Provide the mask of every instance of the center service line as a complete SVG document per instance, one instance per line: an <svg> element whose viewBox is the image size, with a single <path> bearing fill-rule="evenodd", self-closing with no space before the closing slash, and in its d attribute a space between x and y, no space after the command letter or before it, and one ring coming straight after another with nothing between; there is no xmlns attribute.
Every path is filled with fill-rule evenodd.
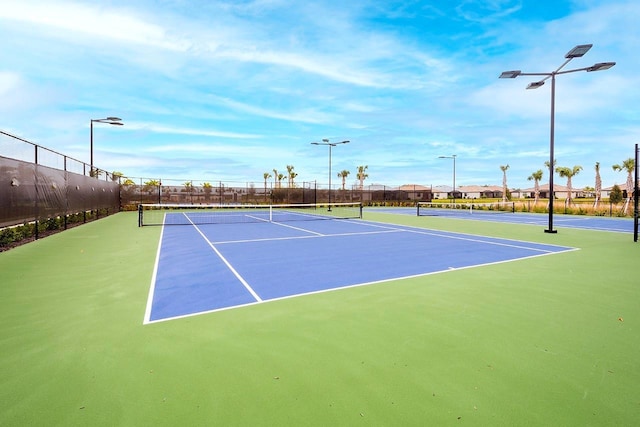
<svg viewBox="0 0 640 427"><path fill-rule="evenodd" d="M262 299L252 288L246 281L225 258L208 238L204 234L195 223L192 222L190 218L187 217L189 221L193 226L196 230L224 263L242 284L249 292L253 296L256 301L260 302L264 301Z"/></svg>

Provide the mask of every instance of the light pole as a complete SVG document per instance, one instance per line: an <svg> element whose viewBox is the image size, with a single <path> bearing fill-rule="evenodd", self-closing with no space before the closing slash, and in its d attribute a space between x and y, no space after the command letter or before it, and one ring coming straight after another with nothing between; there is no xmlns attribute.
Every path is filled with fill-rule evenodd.
<svg viewBox="0 0 640 427"><path fill-rule="evenodd" d="M454 154L450 156L439 156L439 158L444 159L453 159L453 189L452 193L453 203L455 204L456 184L456 158L457 156L458 155Z"/></svg>
<svg viewBox="0 0 640 427"><path fill-rule="evenodd" d="M581 71L585 71L589 72L609 69L615 65L615 62L609 62L597 63L589 67L566 70L561 70L574 58L578 58L584 56L592 46L592 44L577 45L566 54L564 63L554 71L538 73L525 73L519 70L505 71L498 78L515 78L519 76L545 76L542 80L530 83L526 89L535 89L541 87L547 79L551 78L551 107L550 130L550 149L549 172L549 210L548 229L543 230L548 233L558 233L553 228L553 212L554 190L553 186L554 166L554 138L555 116L555 83L556 75L566 74Z"/></svg>
<svg viewBox="0 0 640 427"><path fill-rule="evenodd" d="M346 144L350 142L349 140L333 143L330 142L329 139L323 139L322 142L312 142L311 145L324 145L329 147L329 188L328 192L329 206L329 210L331 210L331 181L332 173L331 169L332 163L332 158L331 156L332 148L339 144Z"/></svg>
<svg viewBox="0 0 640 427"><path fill-rule="evenodd" d="M93 142L93 123L101 123L113 125L123 126L122 119L117 117L108 117L101 119L91 119L90 122L90 173L92 177L94 174L94 158L93 153L94 155Z"/></svg>

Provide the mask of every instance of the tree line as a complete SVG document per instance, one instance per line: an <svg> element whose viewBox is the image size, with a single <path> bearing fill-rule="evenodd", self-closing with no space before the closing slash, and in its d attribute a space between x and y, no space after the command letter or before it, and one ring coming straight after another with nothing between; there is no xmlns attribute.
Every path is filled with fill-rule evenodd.
<svg viewBox="0 0 640 427"><path fill-rule="evenodd" d="M276 189L282 188L282 181L287 177L287 188L295 188L295 179L298 175L295 171L295 167L292 165L286 165L287 173L285 174L276 169L272 169L273 174L272 176L271 171L263 173L264 187L266 193L269 179L273 178L273 188ZM364 188L364 182L369 176L367 172L368 168L368 165L361 165L357 167L357 179L359 182L359 189ZM342 182L341 189L345 190L347 177L350 175L351 171L344 169L337 174L338 178L341 178Z"/></svg>
<svg viewBox="0 0 640 427"><path fill-rule="evenodd" d="M627 171L626 188L627 196L626 203L628 204L632 196L634 190L633 175L635 168L635 160L632 158L628 158L621 163L612 165L614 171ZM567 179L567 190L568 196L565 203L570 204L572 199L572 178L583 170L583 166L577 165L572 167L560 166L555 167L555 160L554 162L555 172L561 177ZM596 209L601 199L602 183L600 173L600 163L596 162L594 167L595 173L595 185L594 189L595 197L595 205ZM526 180L534 181L534 203L538 202L540 192L538 183L542 180L544 173L542 169L538 169L529 176ZM503 199L506 199L507 191L507 181L506 172L509 168L509 164L499 166L503 173ZM547 170L551 169L548 160L544 164Z"/></svg>

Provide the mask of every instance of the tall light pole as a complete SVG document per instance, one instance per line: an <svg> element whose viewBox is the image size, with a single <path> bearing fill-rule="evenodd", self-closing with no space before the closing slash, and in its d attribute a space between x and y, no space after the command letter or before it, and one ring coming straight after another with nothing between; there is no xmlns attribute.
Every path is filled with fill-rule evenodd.
<svg viewBox="0 0 640 427"><path fill-rule="evenodd" d="M456 184L456 158L457 156L458 155L454 154L450 156L439 156L439 158L444 159L453 159L453 187L452 196L454 204L455 204Z"/></svg>
<svg viewBox="0 0 640 427"><path fill-rule="evenodd" d="M123 126L122 119L117 117L109 117L101 119L91 119L90 122L90 173L92 177L94 173L94 159L93 138L93 123L101 123L113 125Z"/></svg>
<svg viewBox="0 0 640 427"><path fill-rule="evenodd" d="M556 75L566 74L581 71L593 72L594 71L606 70L614 66L616 62L609 62L597 63L589 67L566 70L561 70L574 58L578 58L584 56L592 46L592 44L577 45L566 54L564 63L554 71L537 73L525 73L519 70L505 71L498 78L515 78L519 76L545 76L542 80L530 83L526 89L536 89L542 86L547 79L551 78L551 107L550 130L550 149L549 172L549 210L548 229L543 230L548 233L558 233L553 228L553 213L554 191L553 185L554 167L554 138L555 116L555 83Z"/></svg>
<svg viewBox="0 0 640 427"><path fill-rule="evenodd" d="M331 169L332 165L332 155L331 157L332 148L339 144L346 144L350 142L349 140L333 143L330 142L329 139L323 139L322 142L312 142L311 145L323 145L329 147L329 188L328 192L329 206L329 210L331 210L331 183L332 173Z"/></svg>

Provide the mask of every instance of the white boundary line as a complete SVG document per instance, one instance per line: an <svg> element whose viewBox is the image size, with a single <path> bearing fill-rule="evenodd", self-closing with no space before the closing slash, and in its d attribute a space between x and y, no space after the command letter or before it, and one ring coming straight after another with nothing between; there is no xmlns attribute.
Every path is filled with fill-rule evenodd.
<svg viewBox="0 0 640 427"><path fill-rule="evenodd" d="M161 250L163 240L164 230L164 223L159 237L158 247L156 253L156 257L153 270L152 275L148 298L143 321L143 324L151 323L150 319L154 296L155 292L155 288Z"/></svg>
<svg viewBox="0 0 640 427"><path fill-rule="evenodd" d="M299 236L279 237L267 238L247 239L239 240L217 241L212 243L218 245L222 244L245 243L268 241L295 240L304 239L327 238L342 236L370 235L373 234L383 234L399 232L407 232L407 230L395 229L396 230L390 229L392 230L363 232L354 232L330 234L322 234Z"/></svg>
<svg viewBox="0 0 640 427"><path fill-rule="evenodd" d="M313 231L298 227L282 223L277 222L273 222L273 224L287 228L289 228L300 231L312 234L318 236L325 236L324 234Z"/></svg>
<svg viewBox="0 0 640 427"><path fill-rule="evenodd" d="M399 230L404 230L409 232L428 233L442 237L460 238L464 238L464 236L474 236L479 239L490 239L507 241L520 242L526 244L530 244L561 248L571 250L577 250L581 249L567 246L544 242L528 241L510 238L486 236L467 232L460 232L441 230L437 230L415 226L392 224L397 226ZM387 227L391 224L377 221L363 220L374 224L379 224L382 228ZM490 243L490 242L478 240L485 243ZM441 235L438 233L445 233Z"/></svg>

